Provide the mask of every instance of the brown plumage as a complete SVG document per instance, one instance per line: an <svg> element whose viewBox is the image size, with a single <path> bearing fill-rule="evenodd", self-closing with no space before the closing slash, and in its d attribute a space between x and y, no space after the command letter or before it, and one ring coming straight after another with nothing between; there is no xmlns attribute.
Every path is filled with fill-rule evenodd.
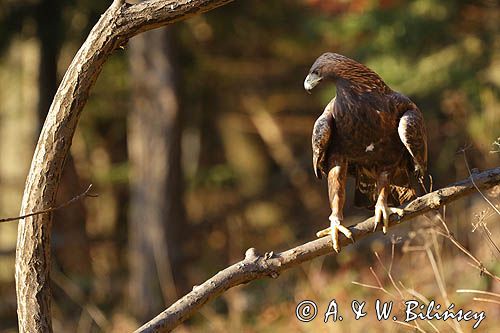
<svg viewBox="0 0 500 333"><path fill-rule="evenodd" d="M312 137L313 161L314 172L318 178L328 176L329 199L332 211L330 218L333 246L338 251L338 230L350 238L350 233L342 224L346 174L356 178L355 205L375 209L376 224L383 223L383 231L386 231L389 215L398 211L388 206L398 206L414 198L416 194L411 178L414 174L420 179L424 176L427 166L427 153L426 132L422 114L416 105L407 97L391 89L378 74L361 64L347 57L333 53L325 53L314 62L304 83L304 88L308 91L315 87L321 80L332 80L336 85L336 95L325 109L314 125Z"/></svg>

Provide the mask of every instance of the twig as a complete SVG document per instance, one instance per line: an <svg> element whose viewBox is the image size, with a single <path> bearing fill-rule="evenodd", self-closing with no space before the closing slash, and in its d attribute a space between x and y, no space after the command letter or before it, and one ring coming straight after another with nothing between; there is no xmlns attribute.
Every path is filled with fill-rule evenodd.
<svg viewBox="0 0 500 333"><path fill-rule="evenodd" d="M435 261L434 255L431 249L429 247L426 249L426 253L432 268L434 275L436 281L441 294L446 303L446 307L450 305L450 302L446 291L445 284L444 280L442 279L442 275L437 266L436 259Z"/></svg>
<svg viewBox="0 0 500 333"><path fill-rule="evenodd" d="M439 271L434 255L430 247L427 247L426 252L428 258L432 268L435 278L438 287L447 307L449 307L451 303L449 300L448 295L446 291L445 283L442 272ZM453 325L456 327L452 327L455 332L463 332L462 328L457 320L453 320Z"/></svg>
<svg viewBox="0 0 500 333"><path fill-rule="evenodd" d="M487 203L491 206L494 211L500 216L500 210L485 196L477 186L474 181L471 170L468 163L466 154L466 150L465 147L462 151L464 158L465 164L469 174L469 176L473 184L476 189Z"/></svg>
<svg viewBox="0 0 500 333"><path fill-rule="evenodd" d="M489 208L482 211L478 214L476 214L478 221L477 223L472 223L473 228L471 232L475 232L479 227L482 234L486 239L491 248L493 253L498 260L500 260L500 249L491 237L491 232L487 226L485 220L491 217L497 215L493 212L490 213Z"/></svg>
<svg viewBox="0 0 500 333"><path fill-rule="evenodd" d="M459 242L458 242L452 234L446 234L439 231L435 231L438 233L449 240L460 250L465 254L473 261L474 261L475 265L470 264L481 272L481 274L485 274L496 280L498 282L500 282L500 277L497 276L490 272L482 263L482 262L473 255Z"/></svg>
<svg viewBox="0 0 500 333"><path fill-rule="evenodd" d="M369 269L371 273L375 279L379 288L382 290L384 290L383 286L380 279L379 278L375 272L374 273L373 267L370 267Z"/></svg>
<svg viewBox="0 0 500 333"><path fill-rule="evenodd" d="M480 290L464 289L457 289L456 292L459 293L474 293L486 295L497 297L499 297L500 299L500 294L492 292L484 291Z"/></svg>
<svg viewBox="0 0 500 333"><path fill-rule="evenodd" d="M457 293L475 293L480 294L487 295L500 298L500 294L496 293L479 290L461 289L456 290ZM500 305L500 300L485 298L474 297L473 300L482 302L493 303L499 305Z"/></svg>
<svg viewBox="0 0 500 333"><path fill-rule="evenodd" d="M377 259L380 264L386 273L392 285L398 293L400 297L400 299L403 299L403 295L401 291L395 282L392 275L392 267L394 256L394 250L395 244L393 241L392 246L391 255L391 259L390 268L388 269L386 268L377 252L374 252Z"/></svg>
<svg viewBox="0 0 500 333"><path fill-rule="evenodd" d="M408 293L422 302L420 303L427 303L427 305L430 301L429 299L414 289L407 288L401 281L398 281L401 287Z"/></svg>
<svg viewBox="0 0 500 333"><path fill-rule="evenodd" d="M410 329L415 330L419 332L426 333L425 330L422 329L417 326L412 325L401 321L395 321L395 323L399 324L408 328L412 328Z"/></svg>
<svg viewBox="0 0 500 333"><path fill-rule="evenodd" d="M353 284L357 284L358 285L367 287L380 290L393 298L396 298L395 295L388 291L383 285L380 279L373 269L373 267L371 267L369 268L371 273L374 277L376 281L378 286L377 287L368 285L366 285L352 281Z"/></svg>
<svg viewBox="0 0 500 333"><path fill-rule="evenodd" d="M433 216L440 221L444 228L446 232L436 229L435 232L442 236L446 238L461 251L469 257L475 264L475 265L472 264L470 265L479 270L481 274L485 274L489 276L498 282L500 282L500 278L489 271L482 263L482 262L466 249L454 236L449 230L444 220L440 214L437 211ZM429 218L428 216L425 217Z"/></svg>
<svg viewBox="0 0 500 333"><path fill-rule="evenodd" d="M480 298L474 297L473 300L478 301L492 303L500 305L500 301L484 298Z"/></svg>
<svg viewBox="0 0 500 333"><path fill-rule="evenodd" d="M323 237L280 253L270 252L260 256L254 248L247 250L245 259L226 268L200 285L194 287L192 291L183 297L157 316L139 328L136 332L169 332L195 313L203 305L231 288L258 279L266 277L277 278L281 272L313 259L333 252L331 237ZM476 191L476 186L483 189L492 187L500 183L500 167L479 173L473 174L474 185L470 178L427 194L414 200L403 207L403 214L398 217L394 213L390 218L389 228L424 214ZM373 217L348 228L356 239L359 240L372 233L375 223ZM341 236L340 244L345 247L350 245L351 241Z"/></svg>
<svg viewBox="0 0 500 333"><path fill-rule="evenodd" d="M96 197L99 195L93 194L88 194L91 189L93 185L91 183L86 190L82 193L74 197L68 201L58 206L30 213L25 215L14 217L2 218L0 219L0 223L15 221L33 216L52 212L61 209L74 203L85 197Z"/></svg>
<svg viewBox="0 0 500 333"><path fill-rule="evenodd" d="M373 289L384 291L380 286L375 286L362 283L355 281L351 281L351 283L356 285L368 288Z"/></svg>
<svg viewBox="0 0 500 333"><path fill-rule="evenodd" d="M432 327L435 332L440 333L440 332L436 326L429 320L426 320L426 323L430 326Z"/></svg>

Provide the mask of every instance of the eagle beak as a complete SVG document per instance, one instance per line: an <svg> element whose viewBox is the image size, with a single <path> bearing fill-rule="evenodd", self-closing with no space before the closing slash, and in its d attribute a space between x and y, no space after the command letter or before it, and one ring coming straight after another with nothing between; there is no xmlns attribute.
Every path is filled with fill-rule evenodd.
<svg viewBox="0 0 500 333"><path fill-rule="evenodd" d="M315 74L311 73L306 76L304 83L304 88L308 93L321 81L321 77Z"/></svg>

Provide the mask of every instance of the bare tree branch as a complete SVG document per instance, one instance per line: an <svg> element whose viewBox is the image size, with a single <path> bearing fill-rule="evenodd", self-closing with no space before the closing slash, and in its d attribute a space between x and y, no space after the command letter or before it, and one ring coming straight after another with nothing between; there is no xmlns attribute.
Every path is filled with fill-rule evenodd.
<svg viewBox="0 0 500 333"><path fill-rule="evenodd" d="M122 48L131 37L141 32L182 20L196 14L202 13L226 4L233 0L152 0L133 5L128 4L123 0L114 0L108 10L102 15L77 53L64 76L51 105L39 138L25 186L20 215L25 216L32 212L40 211L48 207L53 207L63 168L80 114L88 98L91 89L109 56L117 49ZM52 332L51 316L50 269L50 246L52 213L29 216L19 221L16 251L16 285L19 332Z"/></svg>
<svg viewBox="0 0 500 333"><path fill-rule="evenodd" d="M85 197L97 197L97 195L89 193L92 187L92 184L90 184L85 191L69 200L66 202L55 207L44 209L40 211L34 212L21 216L2 218L0 219L0 223L9 222L27 218L36 215L49 213L63 208L68 206Z"/></svg>
<svg viewBox="0 0 500 333"><path fill-rule="evenodd" d="M199 286L195 286L192 291L180 299L156 317L139 328L135 333L167 332L172 330L195 313L203 305L232 287L265 277L277 278L281 272L304 262L329 253L334 253L330 237L324 237L279 253L269 252L261 255L253 248L247 250L243 260L226 268ZM480 173L474 173L467 179L453 184L420 197L403 206L403 215L398 218L396 214L391 216L390 227L437 209L464 196L471 194L480 189L487 189L500 184L500 166ZM372 233L376 224L373 217L348 228L354 236L358 240ZM351 241L342 236L341 243L343 247L350 245Z"/></svg>

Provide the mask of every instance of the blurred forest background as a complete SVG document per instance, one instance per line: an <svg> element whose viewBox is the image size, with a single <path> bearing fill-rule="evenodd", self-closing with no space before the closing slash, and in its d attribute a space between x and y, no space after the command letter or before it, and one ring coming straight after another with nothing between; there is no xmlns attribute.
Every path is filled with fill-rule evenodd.
<svg viewBox="0 0 500 333"><path fill-rule="evenodd" d="M133 330L190 290L229 264L241 259L249 246L264 251L286 249L315 237L315 232L327 226L329 211L325 183L315 180L311 165L310 137L313 123L335 93L333 84L323 84L309 96L301 85L313 61L323 52L334 51L359 60L379 73L391 87L411 97L424 113L429 134L430 166L435 189L469 176L462 148L471 168L484 169L500 165L500 9L498 0L455 1L447 0L256 0L237 1L207 14L133 38L124 50L117 51L107 62L86 105L71 148L58 197L60 204L84 191L91 182L99 197L86 199L55 213L53 232L53 323L55 332L124 332ZM484 310L488 316L477 331L499 331L500 305L473 300L472 293L458 293L456 289L476 289L500 293L500 284L471 265L472 260L436 231L442 226L420 219L392 231L394 237L373 236L343 250L340 255L319 258L285 273L276 280L262 280L230 291L205 307L177 331L182 332L309 332L326 330L321 313L333 297L347 313L352 299L366 300L371 310L375 300L429 299L467 309ZM110 1L34 0L2 0L0 10L0 217L18 215L23 187L38 135L61 77L93 25L108 6ZM478 194L448 205L445 216L450 232L495 275L500 276L500 218ZM14 269L17 222L0 224L0 332L17 332ZM409 329L394 322L377 322L372 312L358 322L346 314L343 321L328 325L331 332L403 331ZM316 300L321 315L308 324L295 320L295 307L302 299ZM472 323L420 322L422 331L471 332ZM352 208L352 187L347 188L346 224L357 223L371 212ZM485 193L495 205L500 202L500 188ZM384 291L351 282L378 286L370 266L381 281ZM385 267L393 267L389 277Z"/></svg>

